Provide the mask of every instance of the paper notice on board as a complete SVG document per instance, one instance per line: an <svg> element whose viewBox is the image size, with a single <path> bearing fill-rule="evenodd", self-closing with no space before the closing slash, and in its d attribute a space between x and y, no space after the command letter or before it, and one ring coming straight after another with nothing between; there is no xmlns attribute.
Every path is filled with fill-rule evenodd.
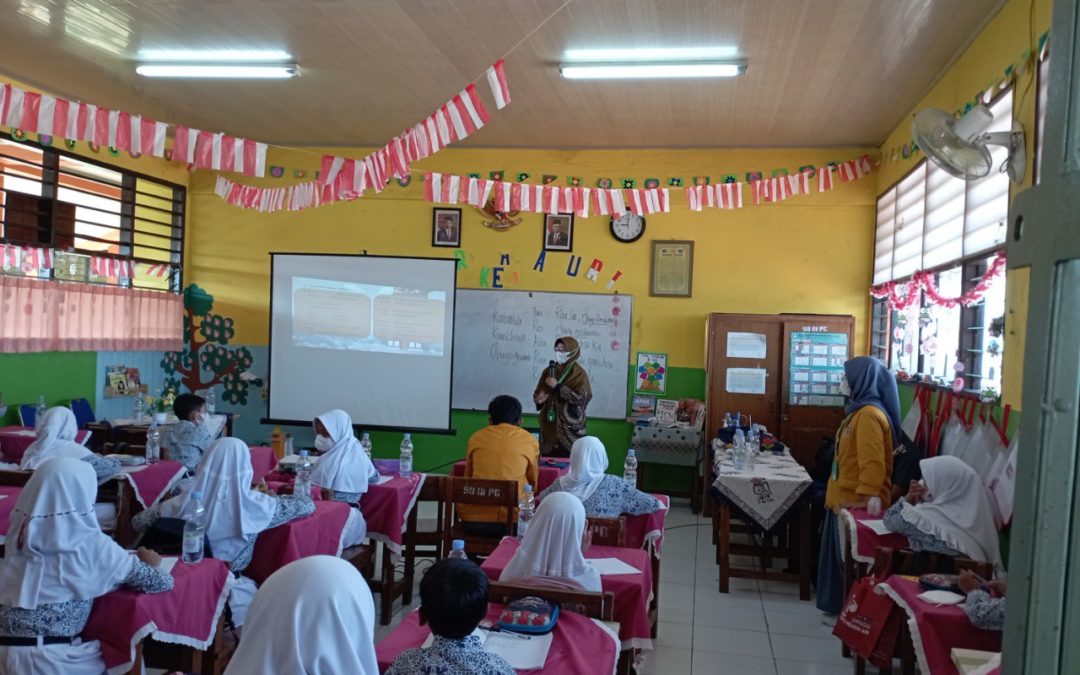
<svg viewBox="0 0 1080 675"><path fill-rule="evenodd" d="M748 368L727 368L726 373L726 392L736 394L764 394L766 390L766 369Z"/></svg>
<svg viewBox="0 0 1080 675"><path fill-rule="evenodd" d="M765 359L767 352L766 334L739 332L727 332L727 340L726 357L732 358Z"/></svg>

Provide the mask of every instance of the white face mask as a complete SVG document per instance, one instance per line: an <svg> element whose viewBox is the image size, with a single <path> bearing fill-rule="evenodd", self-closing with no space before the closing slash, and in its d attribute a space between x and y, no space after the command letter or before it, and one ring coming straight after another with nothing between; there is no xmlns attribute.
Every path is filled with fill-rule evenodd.
<svg viewBox="0 0 1080 675"><path fill-rule="evenodd" d="M331 449L334 444L331 438L322 435L318 435L315 440L315 448L321 452L325 452Z"/></svg>
<svg viewBox="0 0 1080 675"><path fill-rule="evenodd" d="M555 359L556 363L561 364L559 365L566 363L570 355L566 352L555 351Z"/></svg>
<svg viewBox="0 0 1080 675"><path fill-rule="evenodd" d="M849 397L851 396L851 389L845 374L842 378L840 385L840 391L844 396Z"/></svg>

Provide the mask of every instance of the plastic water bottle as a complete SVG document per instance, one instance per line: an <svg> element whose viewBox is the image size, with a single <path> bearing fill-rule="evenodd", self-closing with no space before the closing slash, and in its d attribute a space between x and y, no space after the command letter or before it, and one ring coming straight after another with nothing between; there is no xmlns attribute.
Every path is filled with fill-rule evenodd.
<svg viewBox="0 0 1080 675"><path fill-rule="evenodd" d="M467 557L464 547L464 540L458 539L452 540L452 548L448 555L448 558L453 559L466 559Z"/></svg>
<svg viewBox="0 0 1080 675"><path fill-rule="evenodd" d="M533 493L533 489L530 484L526 484L524 488L524 495L519 503L519 515L517 529L517 537L519 541L525 537L529 524L535 513L535 501Z"/></svg>
<svg viewBox="0 0 1080 675"><path fill-rule="evenodd" d="M296 470L296 477L294 483L293 494L301 496L310 500L311 494L311 481L312 463L309 458L308 450L300 450L299 459Z"/></svg>
<svg viewBox="0 0 1080 675"><path fill-rule="evenodd" d="M362 448L366 453L371 460L372 458L373 446L368 432L364 432L361 439L360 444Z"/></svg>
<svg viewBox="0 0 1080 675"><path fill-rule="evenodd" d="M38 403L37 403L35 411L35 428L40 428L45 416L47 408L44 395L39 395Z"/></svg>
<svg viewBox="0 0 1080 675"><path fill-rule="evenodd" d="M160 441L160 433L156 423L152 422L147 434L146 455L145 454L147 464L154 464L158 462L160 458L160 452L161 448Z"/></svg>
<svg viewBox="0 0 1080 675"><path fill-rule="evenodd" d="M411 478L413 471L413 445L410 433L405 433L402 441L400 447L399 475L404 478Z"/></svg>
<svg viewBox="0 0 1080 675"><path fill-rule="evenodd" d="M760 452L760 435L756 426L752 426L746 437L746 441L749 454L753 456Z"/></svg>
<svg viewBox="0 0 1080 675"><path fill-rule="evenodd" d="M746 470L749 458L745 437L742 429L737 429L734 435L733 443L732 458L735 470L741 472Z"/></svg>
<svg viewBox="0 0 1080 675"><path fill-rule="evenodd" d="M145 403L141 394L136 394L134 402L134 416L136 424L140 423L144 420L145 412Z"/></svg>
<svg viewBox="0 0 1080 675"><path fill-rule="evenodd" d="M184 521L182 545L182 559L184 563L193 564L200 562L203 558L204 552L205 509L202 503L203 493L199 491L193 491L184 513Z"/></svg>
<svg viewBox="0 0 1080 675"><path fill-rule="evenodd" d="M211 415L216 413L216 395L214 389L211 388L208 392L206 401L206 405L207 413Z"/></svg>
<svg viewBox="0 0 1080 675"><path fill-rule="evenodd" d="M627 452L626 458L624 462L624 472L623 477L625 482L632 487L636 487L637 483L637 472L638 462L633 448L629 448Z"/></svg>

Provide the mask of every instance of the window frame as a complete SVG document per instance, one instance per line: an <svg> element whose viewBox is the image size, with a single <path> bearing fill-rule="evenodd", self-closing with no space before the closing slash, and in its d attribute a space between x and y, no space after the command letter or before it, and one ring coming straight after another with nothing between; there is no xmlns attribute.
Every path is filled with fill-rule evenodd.
<svg viewBox="0 0 1080 675"><path fill-rule="evenodd" d="M169 265L168 289L141 288L178 293L183 289L186 230L187 188L180 184L52 146L46 146L29 138L18 140L9 132L0 132L0 138L11 143L28 146L41 153L40 199L46 204L45 211L38 213L48 219L48 243L0 236L0 242L13 245L52 249L56 253L69 252L94 258L105 258L149 265ZM63 203L102 212L100 208L78 204L60 199L58 194L61 187L85 194L93 194L81 188L61 185L61 174L104 183L103 179L87 177L60 167L62 157L120 174L118 205L119 235L116 242L108 242L89 236L80 236L73 230L72 239L87 239L117 245L121 252L117 254L102 251L94 252L72 247L59 248L57 244L57 205ZM137 230L137 210L149 208L160 213L170 222L149 221L170 229L168 236ZM147 181L172 192L172 210L168 212L156 206L138 202L140 193L156 200L168 200L164 197L138 190L139 181ZM136 237L141 234L178 244L175 250L149 244L137 244ZM166 261L134 255L139 248L163 252L170 258ZM118 285L135 289L135 278L115 283L97 281L80 282L101 285ZM39 238L43 228L38 227Z"/></svg>

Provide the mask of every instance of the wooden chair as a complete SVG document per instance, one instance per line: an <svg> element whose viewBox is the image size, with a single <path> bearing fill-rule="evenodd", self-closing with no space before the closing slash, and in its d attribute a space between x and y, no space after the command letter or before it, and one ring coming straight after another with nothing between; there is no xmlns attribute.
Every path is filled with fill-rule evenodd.
<svg viewBox="0 0 1080 675"><path fill-rule="evenodd" d="M131 444L124 442L107 442L102 444L101 450L101 454L105 455L112 454L124 454L145 457L146 453L146 444L139 445Z"/></svg>
<svg viewBox="0 0 1080 675"><path fill-rule="evenodd" d="M450 551L452 539L464 539L466 554L490 555L498 545L502 537L495 537L467 534L462 527L456 508L460 504L495 506L503 507L505 511L504 523L507 535L513 535L515 531L515 509L518 503L518 483L513 480L501 480L470 478L448 476L442 479L444 512L442 546L444 551Z"/></svg>
<svg viewBox="0 0 1080 675"><path fill-rule="evenodd" d="M373 542L371 545L363 544L355 545L344 549L341 554L341 558L353 565L362 575L365 579L369 581L373 579L375 571L375 546Z"/></svg>
<svg viewBox="0 0 1080 675"><path fill-rule="evenodd" d="M588 517L586 523L587 531L591 533L591 544L616 547L625 547L626 537L626 516L620 516L616 518L596 517Z"/></svg>
<svg viewBox="0 0 1080 675"><path fill-rule="evenodd" d="M24 487L32 475L32 471L24 470L0 470L0 486L17 487Z"/></svg>
<svg viewBox="0 0 1080 675"><path fill-rule="evenodd" d="M408 604L412 602L416 560L417 556L424 557L433 557L436 561L444 556L443 540L444 519L443 484L444 476L428 474L418 495L417 500L408 516L405 540L405 564L406 586L403 598L403 603ZM435 507L434 529L420 529L420 520L418 514L422 503L433 503ZM432 520L424 519L424 525L430 524Z"/></svg>

